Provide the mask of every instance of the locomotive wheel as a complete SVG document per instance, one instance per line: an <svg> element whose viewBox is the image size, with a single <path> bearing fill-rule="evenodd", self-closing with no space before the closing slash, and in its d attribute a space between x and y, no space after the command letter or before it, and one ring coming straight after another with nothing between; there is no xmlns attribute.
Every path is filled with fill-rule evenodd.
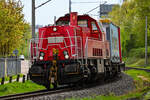
<svg viewBox="0 0 150 100"><path fill-rule="evenodd" d="M111 71L110 71L108 66L106 67L105 68L105 78L106 80L111 77Z"/></svg>
<svg viewBox="0 0 150 100"><path fill-rule="evenodd" d="M48 90L50 90L50 81L48 80L46 84L47 91Z"/></svg>
<svg viewBox="0 0 150 100"><path fill-rule="evenodd" d="M94 65L91 69L91 80L90 78L91 82L95 82L97 80L97 76L96 78L98 71L97 73L97 69Z"/></svg>
<svg viewBox="0 0 150 100"><path fill-rule="evenodd" d="M117 67L116 76L120 77L121 71L121 69L119 65Z"/></svg>
<svg viewBox="0 0 150 100"><path fill-rule="evenodd" d="M87 80L83 79L74 84L75 85L75 89L79 89L85 87L86 85L86 81Z"/></svg>
<svg viewBox="0 0 150 100"><path fill-rule="evenodd" d="M119 75L121 73L121 69L119 64L118 66L118 71Z"/></svg>
<svg viewBox="0 0 150 100"><path fill-rule="evenodd" d="M46 72L46 77L45 75L46 80L45 87L48 89L46 90L50 90L50 84L49 75L50 71L48 69Z"/></svg>
<svg viewBox="0 0 150 100"><path fill-rule="evenodd" d="M55 83L52 83L54 89L57 89L57 82L53 82Z"/></svg>

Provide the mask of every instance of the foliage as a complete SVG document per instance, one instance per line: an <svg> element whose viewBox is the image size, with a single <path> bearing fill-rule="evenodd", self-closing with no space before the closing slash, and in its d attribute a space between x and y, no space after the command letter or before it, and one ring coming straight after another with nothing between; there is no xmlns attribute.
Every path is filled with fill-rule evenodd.
<svg viewBox="0 0 150 100"><path fill-rule="evenodd" d="M139 80L143 80L139 77L137 76L143 76L148 79L149 82L150 80L150 73L144 72L146 71L136 70L129 70L125 72L127 74L131 76L134 80L138 81Z"/></svg>
<svg viewBox="0 0 150 100"><path fill-rule="evenodd" d="M118 5L113 8L112 12L109 13L109 15L112 21L116 24L120 26L121 30L121 40L123 56L127 56L127 55L130 51L132 49L136 48L140 48L144 47L145 43L145 19L147 15L148 21L148 43L150 42L150 9L149 4L150 6L150 1L148 0L127 0L120 6ZM149 46L150 46L150 44L148 44Z"/></svg>
<svg viewBox="0 0 150 100"><path fill-rule="evenodd" d="M133 57L144 58L145 56L145 48L141 47L142 48L135 48L131 49L129 53L127 54L129 57ZM148 54L150 54L150 45L148 48ZM150 55L147 56L150 57Z"/></svg>
<svg viewBox="0 0 150 100"><path fill-rule="evenodd" d="M144 96L144 100L149 100L150 98L150 91Z"/></svg>
<svg viewBox="0 0 150 100"><path fill-rule="evenodd" d="M21 45L19 49L18 47L19 51L19 55L23 54L25 57L26 58L28 58L29 54L28 50L29 52L29 45L31 37L31 28L27 23L24 27L24 29L25 29L23 33L24 33L22 39L21 38L22 42L19 44Z"/></svg>
<svg viewBox="0 0 150 100"><path fill-rule="evenodd" d="M123 61L125 61L127 67L134 67L139 68L150 69L150 64L148 64L149 65L145 66L145 58L131 57L130 57L123 58ZM148 62L149 63L150 63L150 59L149 57Z"/></svg>
<svg viewBox="0 0 150 100"><path fill-rule="evenodd" d="M4 85L0 85L0 96L8 95L13 94L22 93L35 91L45 89L45 87L43 86L38 85L30 81L26 81L25 83L13 82L15 83L9 83Z"/></svg>
<svg viewBox="0 0 150 100"><path fill-rule="evenodd" d="M150 88L150 73L144 71L138 70L129 70L125 72L127 74L131 76L134 80L134 82L136 86L136 90L133 92L128 94L128 95L132 95L133 93L136 94L136 97L141 98L143 98L144 95L147 93L148 93L148 92ZM147 97L144 97L145 98L146 98L150 95L147 95ZM145 100L147 99L143 99Z"/></svg>
<svg viewBox="0 0 150 100"><path fill-rule="evenodd" d="M24 14L22 13L23 7L20 1L12 0L0 0L0 55L3 56L8 56L8 55L13 53L11 52L15 49L19 49L24 42L25 44L25 40L30 37L29 34L29 24L24 21Z"/></svg>

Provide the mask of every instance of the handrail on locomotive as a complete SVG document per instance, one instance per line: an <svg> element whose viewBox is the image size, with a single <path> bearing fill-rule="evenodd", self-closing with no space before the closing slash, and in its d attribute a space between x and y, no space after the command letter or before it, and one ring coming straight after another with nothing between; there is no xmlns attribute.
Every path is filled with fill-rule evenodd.
<svg viewBox="0 0 150 100"><path fill-rule="evenodd" d="M72 37L58 37L53 38L56 39L53 41L56 41L52 43L54 44L48 43L48 44L46 48L43 48L42 43L43 41L47 41L45 40L49 41L50 38L35 38L30 40L30 46L31 44L34 45L32 48L29 49L33 49L29 51L33 51L36 50L35 52L31 52L34 54L32 54L34 59L33 60L30 54L30 61L38 60L39 54L40 54L39 50L48 50L48 47L54 45L52 46L58 45L60 49L68 48L71 47L71 54L74 58L75 59L83 59L82 43L82 39L81 36L76 36ZM63 39L63 44L66 46L62 47L61 48L61 44L59 44L59 41L57 44L57 40L59 40L61 38ZM66 42L67 38L68 40L69 38L71 45L68 46ZM72 52L73 46L75 48L75 52L73 55ZM73 39L75 39L75 43L73 45L72 40ZM42 42L38 42L41 41L42 41Z"/></svg>

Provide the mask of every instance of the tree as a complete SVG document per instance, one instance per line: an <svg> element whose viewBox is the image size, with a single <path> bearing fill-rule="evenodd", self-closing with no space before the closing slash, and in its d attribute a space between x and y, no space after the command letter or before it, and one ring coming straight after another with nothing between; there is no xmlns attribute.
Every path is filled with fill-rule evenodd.
<svg viewBox="0 0 150 100"><path fill-rule="evenodd" d="M6 0L1 0L0 3L0 55L3 56L7 56L11 54L12 54L13 50L16 49L20 48L24 41L25 36L30 33L28 31L27 33L27 28L25 27L29 26L29 24L25 22L24 18L24 14L22 13L23 7L23 5L22 5L20 0L18 1L14 0L10 0L4 1Z"/></svg>
<svg viewBox="0 0 150 100"><path fill-rule="evenodd" d="M21 45L19 49L19 54L22 54L26 56L24 57L28 58L29 54L28 50L29 52L29 46L31 45L29 45L31 37L31 28L29 24L25 24L24 28L24 32L22 33L24 33L22 39L21 38L22 42L19 44Z"/></svg>
<svg viewBox="0 0 150 100"><path fill-rule="evenodd" d="M150 24L150 9L149 4L150 6L150 1L148 0L127 0L120 6L115 6L112 11L112 12L109 13L109 15L112 21L116 24L120 26L121 30L121 41L123 53L124 56L128 54L128 53L131 49L144 47L145 39L145 16L149 17L148 18L148 24ZM148 30L148 35L150 38L150 30ZM150 41L150 39L147 40ZM150 47L150 44L149 45Z"/></svg>

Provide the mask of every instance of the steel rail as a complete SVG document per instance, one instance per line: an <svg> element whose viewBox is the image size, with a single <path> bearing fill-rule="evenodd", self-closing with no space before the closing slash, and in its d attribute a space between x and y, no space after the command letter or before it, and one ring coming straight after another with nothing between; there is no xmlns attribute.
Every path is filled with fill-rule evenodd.
<svg viewBox="0 0 150 100"><path fill-rule="evenodd" d="M133 69L138 70L142 70L148 72L150 72L150 69L141 68L129 67L125 67L125 70L129 70Z"/></svg>
<svg viewBox="0 0 150 100"><path fill-rule="evenodd" d="M17 100L29 98L40 96L45 95L50 95L54 94L59 93L67 92L71 90L71 88L64 86L66 87L61 87L55 90L56 89L48 90L43 90L31 92L24 93L11 95L5 96L0 96L0 100Z"/></svg>

